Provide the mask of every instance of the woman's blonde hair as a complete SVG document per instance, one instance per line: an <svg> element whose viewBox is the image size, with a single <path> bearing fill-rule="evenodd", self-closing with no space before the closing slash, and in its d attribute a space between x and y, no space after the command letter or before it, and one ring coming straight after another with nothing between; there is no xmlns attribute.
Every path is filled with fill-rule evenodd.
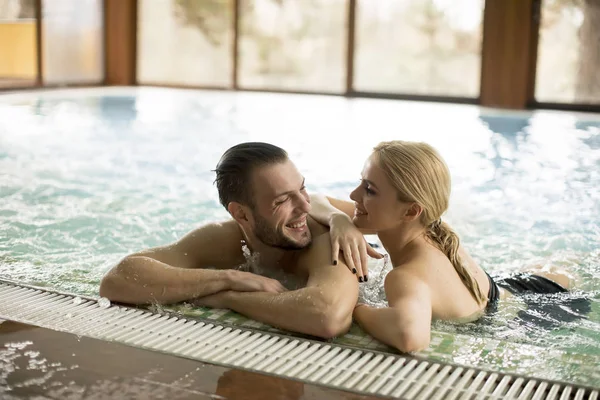
<svg viewBox="0 0 600 400"><path fill-rule="evenodd" d="M417 202L423 209L420 220L427 229L426 234L433 244L439 248L448 258L471 294L479 304L486 300L482 293L478 283L463 264L459 255L459 248L460 242L456 233L445 223L441 222L441 217L448 207L451 189L451 179L449 170L443 159L433 147L425 143L411 142L395 140L378 144L374 149L376 160L398 192L398 200L404 202Z"/></svg>

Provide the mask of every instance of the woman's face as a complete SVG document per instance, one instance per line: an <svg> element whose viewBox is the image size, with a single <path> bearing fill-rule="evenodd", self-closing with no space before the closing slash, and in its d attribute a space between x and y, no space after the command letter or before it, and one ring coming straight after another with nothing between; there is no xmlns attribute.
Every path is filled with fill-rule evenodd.
<svg viewBox="0 0 600 400"><path fill-rule="evenodd" d="M351 193L350 197L355 203L355 211L353 219L354 224L360 228L382 231L396 227L401 221L411 203L405 203L398 200L397 196L397 192L384 172L378 165L374 158L375 156L371 156L366 162L363 169L361 182L357 188Z"/></svg>

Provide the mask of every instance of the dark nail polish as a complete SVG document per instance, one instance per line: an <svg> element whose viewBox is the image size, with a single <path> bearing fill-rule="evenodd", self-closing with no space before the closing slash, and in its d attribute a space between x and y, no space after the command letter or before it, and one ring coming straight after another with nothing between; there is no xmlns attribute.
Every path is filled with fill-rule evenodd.
<svg viewBox="0 0 600 400"><path fill-rule="evenodd" d="M333 265L337 265L337 260L334 260L333 263Z"/></svg>
<svg viewBox="0 0 600 400"><path fill-rule="evenodd" d="M368 277L366 274L364 277L364 281L367 282L368 281Z"/></svg>
<svg viewBox="0 0 600 400"><path fill-rule="evenodd" d="M359 282L363 283L361 282L363 282L363 278L361 277L358 278Z"/></svg>
<svg viewBox="0 0 600 400"><path fill-rule="evenodd" d="M352 271L353 274L356 274L357 272L356 268L353 268Z"/></svg>

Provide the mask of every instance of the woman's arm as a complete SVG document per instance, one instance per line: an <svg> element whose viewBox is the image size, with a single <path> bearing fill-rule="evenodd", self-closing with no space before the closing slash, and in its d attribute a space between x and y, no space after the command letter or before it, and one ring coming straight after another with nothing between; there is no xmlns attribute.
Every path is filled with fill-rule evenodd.
<svg viewBox="0 0 600 400"><path fill-rule="evenodd" d="M350 220L353 217L355 208L353 202L333 198L319 194L310 195L312 209L310 215L316 220L324 225L331 226L331 218L345 214Z"/></svg>
<svg viewBox="0 0 600 400"><path fill-rule="evenodd" d="M399 271L393 271L388 274L385 285L389 306L384 308L376 308L365 305L358 305L355 309L353 316L359 325L369 334L380 341L397 349L402 352L411 352L423 350L429 346L430 340L432 310L428 284L410 274Z"/></svg>
<svg viewBox="0 0 600 400"><path fill-rule="evenodd" d="M358 276L359 281L367 280L368 272L367 255L378 259L384 257L371 247L366 241L363 235L370 233L376 233L371 231L361 231L355 227L352 221L355 207L352 202L337 199L318 194L316 195L311 195L311 210L310 215L317 221L330 227L330 234L332 246L332 261L335 266L338 260L340 251L343 252L344 258L349 269Z"/></svg>

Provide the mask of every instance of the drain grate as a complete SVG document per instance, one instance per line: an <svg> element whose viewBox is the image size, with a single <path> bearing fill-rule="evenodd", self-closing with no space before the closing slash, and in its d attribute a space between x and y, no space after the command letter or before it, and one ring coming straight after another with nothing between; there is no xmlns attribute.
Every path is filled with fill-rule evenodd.
<svg viewBox="0 0 600 400"><path fill-rule="evenodd" d="M101 307L97 301L6 282L0 282L0 317L47 328L173 354L210 363L242 368L340 389L367 394L414 399L498 399L502 398L544 400L558 399L599 400L599 390L572 385L439 363L410 357L355 349L337 345L233 327L171 315L162 315L143 310L119 306Z"/></svg>

